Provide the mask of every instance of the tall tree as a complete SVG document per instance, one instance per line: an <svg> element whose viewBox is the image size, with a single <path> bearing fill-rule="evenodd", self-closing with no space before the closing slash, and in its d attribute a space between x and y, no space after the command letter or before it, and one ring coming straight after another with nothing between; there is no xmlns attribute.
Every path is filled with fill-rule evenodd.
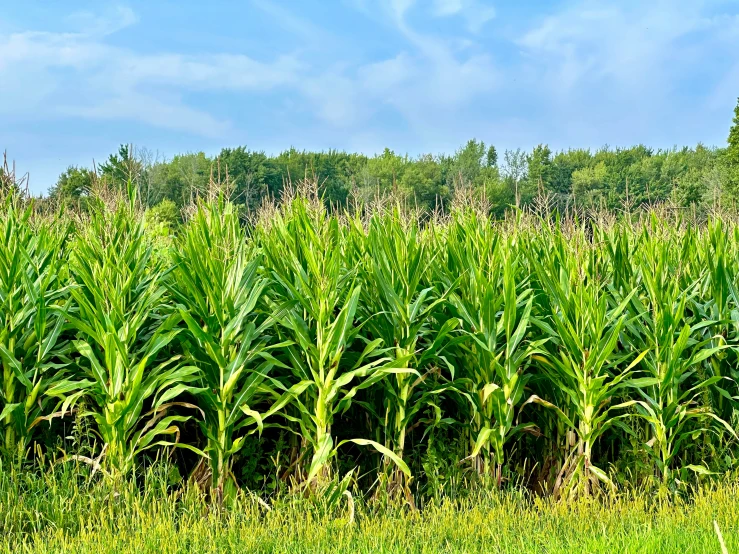
<svg viewBox="0 0 739 554"><path fill-rule="evenodd" d="M737 197L737 192L739 192L739 98L734 111L733 125L730 130L728 140L728 146L725 153L725 160L727 164L729 191L734 201Z"/></svg>
<svg viewBox="0 0 739 554"><path fill-rule="evenodd" d="M49 197L62 201L76 200L87 195L92 187L94 176L92 171L85 168L70 166L59 177L56 183L49 191Z"/></svg>
<svg viewBox="0 0 739 554"><path fill-rule="evenodd" d="M205 193L208 186L212 164L211 160L205 156L203 152L180 155L175 155L171 161L165 164L158 164L155 171L157 177L155 186L158 198L171 200L178 206L182 206L201 194Z"/></svg>
<svg viewBox="0 0 739 554"><path fill-rule="evenodd" d="M544 145L540 144L533 149L532 153L528 157L528 174L531 186L533 190L541 190L542 191L549 190L552 173L552 152L548 145Z"/></svg>
<svg viewBox="0 0 739 554"><path fill-rule="evenodd" d="M130 181L134 182L138 180L142 171L142 164L136 159L133 146L124 144L119 147L118 152L110 155L106 161L100 164L99 168L101 175L111 181L112 183L120 185Z"/></svg>
<svg viewBox="0 0 739 554"><path fill-rule="evenodd" d="M454 183L466 185L474 184L479 175L483 165L483 161L486 157L485 143L472 139L467 142L465 146L456 152L454 160L454 169L451 176Z"/></svg>
<svg viewBox="0 0 739 554"><path fill-rule="evenodd" d="M489 145L487 152L486 161L488 167L497 167L498 156L497 151L494 145Z"/></svg>
<svg viewBox="0 0 739 554"><path fill-rule="evenodd" d="M514 193L515 202L516 206L520 206L522 194L520 183L526 179L527 163L527 158L525 153L520 148L514 151L508 149L504 153L504 159L503 174L510 185Z"/></svg>

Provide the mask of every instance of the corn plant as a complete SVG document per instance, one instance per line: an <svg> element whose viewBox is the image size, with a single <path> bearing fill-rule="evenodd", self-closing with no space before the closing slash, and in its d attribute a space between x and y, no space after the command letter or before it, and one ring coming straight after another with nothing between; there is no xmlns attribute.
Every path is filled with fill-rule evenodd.
<svg viewBox="0 0 739 554"><path fill-rule="evenodd" d="M636 410L649 426L652 436L645 445L646 451L654 461L656 475L664 486L672 484L676 462L694 437L709 430L702 425L707 422L718 423L736 437L735 431L706 405L701 405L699 395L709 389L718 391L728 398L730 394L718 385L729 378L718 375L709 376L700 371L701 366L726 347L712 337L701 340L699 332L714 325L715 321L707 320L691 325L686 314L686 304L696 296L700 280L696 280L693 286L681 288L674 276L679 269L669 261L668 249L652 243L641 255L641 275L647 295L645 305L636 297L632 300L634 311L640 314L631 327L636 330L635 340L639 346L644 345L649 351L640 364L647 378L639 380L638 392L641 399L636 402ZM685 468L704 474L709 470L703 465L685 464Z"/></svg>
<svg viewBox="0 0 739 554"><path fill-rule="evenodd" d="M531 288L524 282L516 282L519 275L519 261L514 250L509 244L499 245L500 236L491 229L481 228L474 215L467 215L464 220L453 223L454 233L447 238L449 254L448 271L453 275L462 275L460 285L450 297L450 303L463 322L463 329L468 338L460 347L465 353L459 385L473 408L471 427L474 439L470 456L474 468L484 476L494 472L500 487L506 443L518 433L536 428L533 423L515 423L527 384L532 376L528 370L531 357L542 352L539 348L545 340L527 341L530 326L533 297Z"/></svg>
<svg viewBox="0 0 739 554"><path fill-rule="evenodd" d="M337 219L328 217L322 209L303 199L297 199L288 205L260 230L267 268L273 278L272 295L277 306L287 302L293 305L285 314L278 317L280 333L292 343L285 349L294 385L304 389L294 401L298 416L285 414L289 420L298 425L304 444L313 454L304 479L305 483L312 483L317 476L326 481L330 475L330 464L340 447L347 442L371 446L397 464L407 476L411 474L407 464L392 451L373 440L356 438L334 443L331 429L335 415L348 409L357 392L372 386L394 373L408 371L394 366L381 348L381 339L368 340L361 335L362 327L354 323L361 292L356 269L346 267L342 239L342 230ZM347 355L354 342L365 344L356 356Z"/></svg>
<svg viewBox="0 0 739 554"><path fill-rule="evenodd" d="M259 275L261 256L248 244L235 207L221 199L208 205L201 205L173 248L174 269L170 289L188 330L180 336L182 345L192 364L198 368L197 379L193 386L182 384L176 386L194 394L199 408L205 415L200 427L208 442L204 452L209 462L212 489L216 497L221 499L227 482L234 483L231 468L231 460L240 450L247 436L263 429L265 419L285 405L289 398L278 381L267 377L273 365L282 365L270 354L269 349L286 347L286 343L269 345L268 331L274 320L261 313L259 303L269 281ZM259 412L258 407L266 401L275 401L266 411Z"/></svg>
<svg viewBox="0 0 739 554"><path fill-rule="evenodd" d="M699 288L689 304L697 319L706 321L711 320L713 324L702 328L703 339L712 339L712 346L726 346L708 359L712 375L730 378L733 383L722 380L725 385L730 384L735 395L737 390L736 381L739 377L739 350L737 346L739 339L739 299L736 280L739 273L739 265L737 261L737 240L739 236L736 226L732 230L728 230L724 221L717 219L709 223L703 233L703 241L693 247L690 258L701 268L693 273L705 276L699 282ZM731 417L735 402L729 401L720 393L716 394L719 389L709 388L704 391L704 396L709 395L712 407L717 414L724 418Z"/></svg>
<svg viewBox="0 0 739 554"><path fill-rule="evenodd" d="M409 220L396 208L390 215L372 218L365 243L366 247L360 266L365 284L362 299L362 316L371 335L391 347L387 352L397 367L408 367L406 371L398 371L382 381L381 392L383 403L381 415L386 435L386 446L401 460L404 456L408 429L419 411L437 407L434 400L446 387L428 386L427 379L441 364L449 368L450 378L454 378L454 369L443 356L443 350L448 345L451 332L458 326L459 320L453 317L439 323L435 318L437 308L445 299L454 282L441 291L442 283L431 283L433 276L432 267L436 260L430 252L427 241L422 237L417 221ZM390 480L389 487L403 489L409 498L409 492L401 471L396 471Z"/></svg>
<svg viewBox="0 0 739 554"><path fill-rule="evenodd" d="M612 404L622 390L635 385L632 379L632 371L647 352L618 351L620 334L629 318L625 312L634 291L621 300L613 291L606 290L589 276L585 280L573 279L583 268L577 269L577 256L560 257L566 251L565 238L562 234L552 237L554 249L541 248L530 252L530 259L551 311L548 320L537 323L550 335L546 355L534 355L546 373L561 402L567 405L566 410L536 396L531 400L553 409L576 437L575 447L564 461L556 487L560 493L589 495L599 482L614 485L607 473L592 462L593 448L599 437L628 414L613 415L612 411L634 405L634 400Z"/></svg>
<svg viewBox="0 0 739 554"><path fill-rule="evenodd" d="M166 290L163 284L161 262L152 262L152 249L145 234L143 220L134 213L132 206L122 203L119 207L95 212L73 244L69 266L73 286L70 292L73 302L65 316L78 335L73 348L79 355L73 373L49 389L48 394L60 398L62 413L84 399L82 415L93 417L103 447L104 469L112 478L127 474L134 469L137 455L152 446L172 444L162 436L178 436L177 423L187 420L185 415L168 415L168 409L186 384L192 381L197 368L181 366L178 355L166 355L167 348L179 333L179 313L165 314ZM98 460L84 460L98 467Z"/></svg>
<svg viewBox="0 0 739 554"><path fill-rule="evenodd" d="M33 204L24 205L17 195L10 195L2 201L2 240L0 244L0 316L2 320L0 331L0 357L3 367L0 418L3 426L2 445L6 451L24 453L35 427L50 415L50 398L46 395L47 389L62 377L62 371L66 364L70 345L62 336L65 322L63 314L67 301L67 288L62 281L65 232L45 222L32 222Z"/></svg>

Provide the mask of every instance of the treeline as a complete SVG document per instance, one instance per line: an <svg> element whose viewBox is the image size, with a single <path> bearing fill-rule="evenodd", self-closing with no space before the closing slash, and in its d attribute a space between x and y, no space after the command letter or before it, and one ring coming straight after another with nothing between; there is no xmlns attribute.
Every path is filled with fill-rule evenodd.
<svg viewBox="0 0 739 554"><path fill-rule="evenodd" d="M86 196L96 177L122 183L131 178L139 187L141 196L150 207L166 201L180 208L206 188L213 172L231 180L233 201L254 210L266 196L279 196L286 182L308 176L319 181L321 195L328 204L347 206L355 199L365 200L390 193L403 196L423 210L445 209L458 188L468 188L485 195L497 215L512 206L525 206L543 192L561 209L576 207L617 209L669 201L680 207L701 209L718 205L733 205L739 197L731 179L725 149L698 147L656 151L645 146L599 150L575 149L555 153L546 145L537 146L532 152L506 151L500 157L495 147L471 140L452 155L425 155L414 157L398 154L388 149L376 157L338 151L310 152L291 149L274 156L242 147L224 149L212 159L201 152L176 155L170 160L156 160L150 151L124 146L95 170L76 167L69 167L50 191L50 198L77 201Z"/></svg>
<svg viewBox="0 0 739 554"><path fill-rule="evenodd" d="M174 214L205 190L215 174L219 182L228 181L232 201L254 211L266 197L278 198L286 183L307 177L319 183L321 196L328 205L343 207L392 193L396 198L403 197L423 211L445 210L459 189L471 190L486 198L493 214L499 216L512 206L522 207L541 197L561 211L591 208L621 210L667 202L677 207L703 211L718 207L735 207L739 198L739 105L726 149L702 146L656 150L640 145L629 148L574 149L556 152L546 145L539 145L529 152L507 150L500 155L495 146L472 139L452 155L401 155L389 149L374 156L339 151L309 152L292 148L274 156L244 147L225 148L216 156L210 157L201 152L176 155L170 160L159 159L153 152L124 145L103 163L93 168L69 167L49 191L49 199L58 202L83 204L97 180L104 180L122 187L130 180L139 188L139 196L148 208L162 204L161 211Z"/></svg>

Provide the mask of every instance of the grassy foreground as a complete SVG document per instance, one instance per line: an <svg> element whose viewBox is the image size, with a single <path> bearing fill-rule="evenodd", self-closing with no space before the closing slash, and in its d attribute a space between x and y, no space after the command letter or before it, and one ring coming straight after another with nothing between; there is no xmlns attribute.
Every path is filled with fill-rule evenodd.
<svg viewBox="0 0 739 554"><path fill-rule="evenodd" d="M120 485L114 490L104 483L90 484L71 472L46 474L12 474L0 472L0 549L4 552L186 553L235 552L631 552L689 553L722 552L713 521L719 524L728 552L739 552L739 485L731 482L695 490L689 501L660 502L652 496L624 496L610 499L555 502L516 492L481 493L464 499L431 502L418 511L342 497L333 503L286 496L267 505L244 493L230 507L217 510L193 488L168 493L165 476L150 474L145 483Z"/></svg>

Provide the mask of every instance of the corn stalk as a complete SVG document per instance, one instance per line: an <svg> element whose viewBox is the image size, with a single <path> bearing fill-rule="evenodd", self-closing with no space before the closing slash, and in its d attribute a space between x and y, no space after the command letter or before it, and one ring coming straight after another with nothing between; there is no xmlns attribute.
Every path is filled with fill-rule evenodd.
<svg viewBox="0 0 739 554"><path fill-rule="evenodd" d="M102 442L106 472L115 478L128 474L134 469L137 454L156 445L170 445L173 441L163 440L162 436L179 436L177 424L189 418L183 415L167 415L184 386L193 380L198 369L181 365L180 356L167 354L167 349L180 332L178 325L180 317L177 313L166 314L166 290L163 284L162 258L152 259L153 250L145 233L143 220L136 215L132 205L122 202L116 209L102 209L92 214L90 222L80 231L72 249L70 263L72 306L64 314L77 335L72 345L79 356L70 375L50 388L46 394L59 398L62 414L84 399L82 415L91 417Z"/></svg>

